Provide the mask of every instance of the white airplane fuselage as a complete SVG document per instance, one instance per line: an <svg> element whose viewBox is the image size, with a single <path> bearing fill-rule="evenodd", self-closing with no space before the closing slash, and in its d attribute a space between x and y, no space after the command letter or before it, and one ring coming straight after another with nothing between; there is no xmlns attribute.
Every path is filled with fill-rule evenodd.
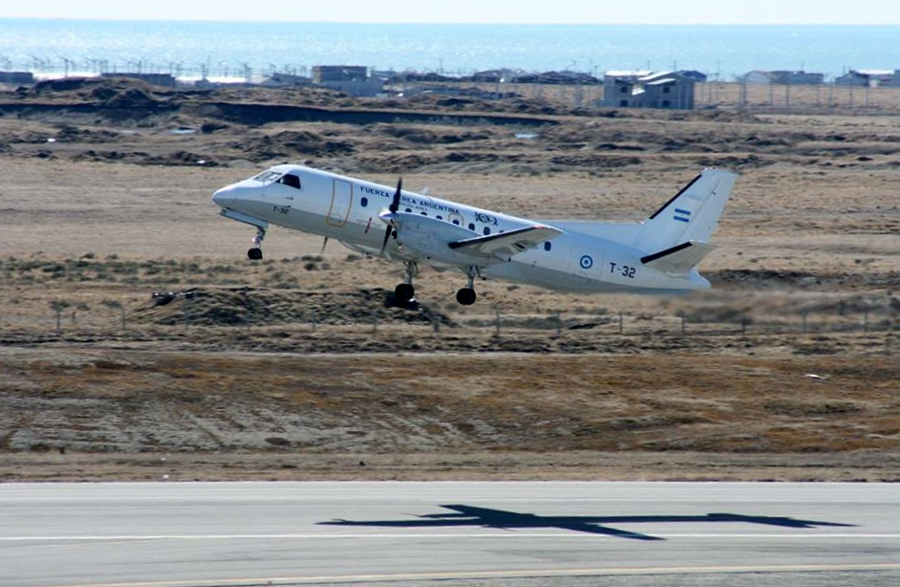
<svg viewBox="0 0 900 587"><path fill-rule="evenodd" d="M297 165L279 165L259 175L217 190L213 197L223 216L261 228L257 245L271 224L337 240L356 251L410 263L426 264L439 268L455 267L468 274L490 278L528 284L567 292L622 292L674 294L710 287L694 266L655 268L648 258L661 249L649 250L642 245L654 240L643 224L612 224L542 221L538 222L404 190L400 194L396 210L388 211L397 195L397 188ZM538 242L526 241L498 251L491 250L490 236L520 231L526 234L533 230L549 235ZM691 212L675 208L676 229L689 218ZM473 240L481 241L472 246L448 244ZM733 184L733 173L715 172L727 175ZM680 244L664 243L666 247Z"/></svg>

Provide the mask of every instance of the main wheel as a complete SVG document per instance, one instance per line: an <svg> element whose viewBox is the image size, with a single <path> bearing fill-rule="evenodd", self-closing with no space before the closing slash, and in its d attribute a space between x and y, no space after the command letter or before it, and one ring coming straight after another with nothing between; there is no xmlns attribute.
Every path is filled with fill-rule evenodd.
<svg viewBox="0 0 900 587"><path fill-rule="evenodd" d="M261 260L263 256L262 251L260 248L255 247L248 250L247 254L249 259L254 260Z"/></svg>
<svg viewBox="0 0 900 587"><path fill-rule="evenodd" d="M402 283L397 285L394 291L395 298L400 301L404 302L408 302L414 298L415 292L414 287L410 284Z"/></svg>
<svg viewBox="0 0 900 587"><path fill-rule="evenodd" d="M477 297L476 293L474 289L466 288L462 288L457 291L456 298L459 304L468 306L474 304Z"/></svg>

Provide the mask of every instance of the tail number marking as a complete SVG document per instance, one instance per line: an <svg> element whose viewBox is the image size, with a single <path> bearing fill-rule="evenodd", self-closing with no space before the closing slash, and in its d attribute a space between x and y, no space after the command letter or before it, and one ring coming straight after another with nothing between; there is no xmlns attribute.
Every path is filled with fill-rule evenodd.
<svg viewBox="0 0 900 587"><path fill-rule="evenodd" d="M620 265L614 262L610 262L610 273L621 275L623 277L633 279L635 278L636 268L631 266L624 265Z"/></svg>

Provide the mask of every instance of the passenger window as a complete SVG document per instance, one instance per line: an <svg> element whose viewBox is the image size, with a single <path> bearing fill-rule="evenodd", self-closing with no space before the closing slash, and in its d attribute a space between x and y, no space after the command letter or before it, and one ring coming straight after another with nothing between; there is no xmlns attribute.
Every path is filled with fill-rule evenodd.
<svg viewBox="0 0 900 587"><path fill-rule="evenodd" d="M491 230L489 227L485 227L483 231L484 236L485 235L489 235L491 234Z"/></svg>
<svg viewBox="0 0 900 587"><path fill-rule="evenodd" d="M368 201L366 197L362 197L360 203L361 203L361 207L367 207Z"/></svg>
<svg viewBox="0 0 900 587"><path fill-rule="evenodd" d="M283 184L297 189L301 189L301 185L299 177L291 174L287 174L278 180L278 182Z"/></svg>
<svg viewBox="0 0 900 587"><path fill-rule="evenodd" d="M437 214L436 219L441 220L442 220L442 216L441 215L438 215Z"/></svg>
<svg viewBox="0 0 900 587"><path fill-rule="evenodd" d="M454 225L460 225L460 221L457 219L455 219L452 221Z"/></svg>
<svg viewBox="0 0 900 587"><path fill-rule="evenodd" d="M547 241L548 242L545 242L543 247L545 251L550 251L552 247L551 242Z"/></svg>
<svg viewBox="0 0 900 587"><path fill-rule="evenodd" d="M474 223L469 223L468 228L471 231L475 231L475 227Z"/></svg>
<svg viewBox="0 0 900 587"><path fill-rule="evenodd" d="M413 211L410 208L406 208L405 211L406 213L410 213Z"/></svg>

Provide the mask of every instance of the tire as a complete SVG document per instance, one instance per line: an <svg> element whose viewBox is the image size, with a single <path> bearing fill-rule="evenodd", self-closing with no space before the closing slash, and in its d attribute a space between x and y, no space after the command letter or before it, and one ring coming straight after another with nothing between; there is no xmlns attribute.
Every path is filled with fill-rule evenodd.
<svg viewBox="0 0 900 587"><path fill-rule="evenodd" d="M408 302L414 298L415 292L414 287L410 284L402 283L397 285L394 291L395 298L400 301L404 302Z"/></svg>
<svg viewBox="0 0 900 587"><path fill-rule="evenodd" d="M462 305L466 306L474 304L477 298L477 295L474 289L462 288L457 291L456 298L458 303Z"/></svg>

